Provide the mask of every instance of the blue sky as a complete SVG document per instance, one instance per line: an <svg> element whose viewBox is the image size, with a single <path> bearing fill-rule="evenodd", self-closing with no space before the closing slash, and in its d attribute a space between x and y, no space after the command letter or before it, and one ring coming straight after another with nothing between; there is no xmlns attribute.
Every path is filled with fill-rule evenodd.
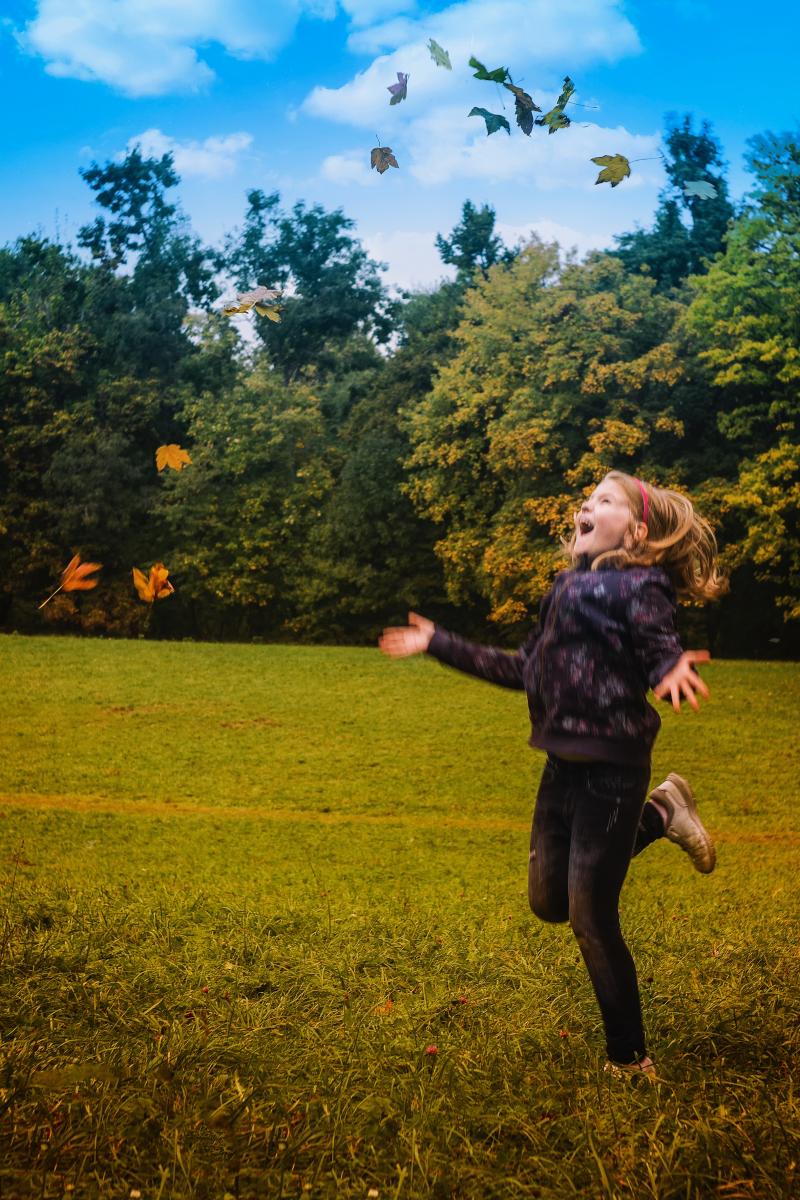
<svg viewBox="0 0 800 1200"><path fill-rule="evenodd" d="M373 256L389 263L387 281L404 286L428 285L445 273L434 248L434 235L452 229L465 199L492 204L507 242L533 231L580 249L611 244L612 234L649 223L663 178L659 160L633 163L633 175L618 187L594 186L593 155L615 153L646 160L656 155L666 112L688 113L710 121L725 150L735 198L749 186L742 160L747 138L761 131L794 129L800 120L800 94L791 80L796 72L800 11L789 1L771 5L764 21L740 0L534 0L258 0L5 0L0 23L0 94L5 119L0 139L0 244L35 230L68 241L93 214L90 194L77 168L117 156L136 140L150 153L173 150L182 179L179 199L199 236L215 244L243 218L246 189L279 190L286 205L298 199L344 209ZM502 112L500 88L474 79L466 63L472 53L491 68L504 64L544 108L552 104L567 73L578 86L572 126L551 136L537 129L529 140L513 126L513 106L505 105L514 132L486 136L482 120L466 117L473 104ZM379 177L368 165L376 137L393 148L401 167ZM409 73L408 100L391 108L387 89L399 69ZM454 70L436 68L425 47L431 35L450 51Z"/></svg>

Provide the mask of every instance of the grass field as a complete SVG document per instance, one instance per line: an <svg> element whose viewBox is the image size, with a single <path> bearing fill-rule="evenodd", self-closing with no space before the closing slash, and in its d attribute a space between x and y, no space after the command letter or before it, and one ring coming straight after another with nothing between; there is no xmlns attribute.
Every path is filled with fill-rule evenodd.
<svg viewBox="0 0 800 1200"><path fill-rule="evenodd" d="M623 892L621 919L639 970L649 1045L662 1077L657 1087L633 1086L604 1075L603 1030L570 929L539 924L526 907L527 832L543 757L527 748L526 698L459 675L424 657L390 662L376 650L3 637L0 642L0 1197L172 1197L591 1198L767 1200L800 1196L800 838L797 667L778 663L715 663L704 672L713 694L699 715L663 709L653 774L675 769L691 778L718 846L718 870L702 878L674 845L659 841L634 862Z"/></svg>

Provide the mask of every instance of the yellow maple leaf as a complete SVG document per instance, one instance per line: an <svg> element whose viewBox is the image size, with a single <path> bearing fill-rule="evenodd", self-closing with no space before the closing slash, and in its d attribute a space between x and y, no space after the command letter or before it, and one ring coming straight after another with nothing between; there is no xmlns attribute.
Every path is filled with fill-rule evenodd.
<svg viewBox="0 0 800 1200"><path fill-rule="evenodd" d="M187 451L182 448L178 445L173 443L160 446L156 451L156 464L159 472L168 466L179 472L184 466L193 463Z"/></svg>
<svg viewBox="0 0 800 1200"><path fill-rule="evenodd" d="M604 155L592 158L591 161L603 168L599 173L595 183L609 182L613 188L619 185L623 179L631 174L629 161L624 155L617 154L613 155Z"/></svg>
<svg viewBox="0 0 800 1200"><path fill-rule="evenodd" d="M132 569L133 582L141 600L152 603L157 599L165 598L174 592L174 587L168 580L168 571L164 564L159 562L150 567L149 577L136 568Z"/></svg>

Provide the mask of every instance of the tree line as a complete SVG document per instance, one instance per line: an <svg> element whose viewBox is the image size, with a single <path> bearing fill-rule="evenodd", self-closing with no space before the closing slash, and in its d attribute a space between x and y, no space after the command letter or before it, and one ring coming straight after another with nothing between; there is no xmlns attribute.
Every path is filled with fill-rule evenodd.
<svg viewBox="0 0 800 1200"><path fill-rule="evenodd" d="M720 654L790 656L800 648L800 453L796 428L800 387L800 142L794 134L762 134L749 142L750 191L737 207L730 201L721 147L706 123L697 132L689 116L669 122L663 145L667 179L651 226L618 236L614 250L577 258L535 238L512 249L497 235L492 207L464 203L460 221L436 246L456 278L393 299L345 214L251 190L243 223L216 248L202 245L171 196L178 180L171 157L145 158L139 153L81 171L100 211L73 248L31 233L0 251L0 628L129 636L366 642L413 607L466 633L513 645L522 638L558 565L556 551L579 496L613 466L690 493L713 524L733 583L728 598L706 610L684 609L681 621ZM281 322L256 320L249 340L220 312L222 291L259 285L283 288ZM98 588L41 602L73 553L104 563ZM131 568L166 563L177 591L165 601L143 606L131 584ZM189 450L193 464L180 472L155 471L155 447L175 442ZM713 199L688 195L683 185L702 177L714 186Z"/></svg>

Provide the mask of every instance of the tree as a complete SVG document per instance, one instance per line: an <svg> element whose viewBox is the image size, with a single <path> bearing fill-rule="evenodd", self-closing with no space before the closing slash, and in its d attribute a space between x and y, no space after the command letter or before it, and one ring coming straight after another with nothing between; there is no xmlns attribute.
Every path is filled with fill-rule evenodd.
<svg viewBox="0 0 800 1200"><path fill-rule="evenodd" d="M721 150L708 122L703 122L700 133L693 132L691 115L686 115L681 122L668 118L664 159L668 182L661 193L653 229L646 231L640 229L616 237L618 248L615 252L630 271L649 270L661 291L677 286L690 275L701 271L722 249L729 222L735 214L728 195ZM712 184L717 194L712 200L686 195L684 184L701 179Z"/></svg>
<svg viewBox="0 0 800 1200"><path fill-rule="evenodd" d="M261 284L285 289L280 324L263 321L256 329L268 348L270 357L288 383L305 367L315 365L324 370L333 366L335 348L359 332L381 344L391 337L396 306L387 293L379 273L382 265L373 261L350 231L355 224L339 210L328 212L320 205L295 204L290 215L280 211L278 193L267 196L257 189L248 193L248 208L243 231L229 239L218 265L230 273L242 290Z"/></svg>
<svg viewBox="0 0 800 1200"><path fill-rule="evenodd" d="M751 140L748 164L756 179L744 212L728 235L725 256L718 258L706 275L693 278L694 297L685 321L696 340L696 352L708 369L710 385L721 398L717 427L740 463L736 481L714 474L707 486L725 520L726 558L731 567L753 564L757 578L769 586L786 618L800 618L800 441L798 434L800 399L800 139L789 133L778 136L769 133Z"/></svg>
<svg viewBox="0 0 800 1200"><path fill-rule="evenodd" d="M576 498L614 465L656 481L674 481L673 462L685 431L674 407L685 372L670 337L682 305L655 292L653 279L641 274L629 275L618 258L595 253L584 263L559 267L558 247L533 240L509 266L496 265L465 297L463 320L456 332L459 351L440 371L429 395L407 410L413 452L408 461L410 495L418 512L437 523L441 533L435 547L443 562L449 597L455 603L490 603L490 620L513 628L531 616L553 576L559 534L567 531Z"/></svg>
<svg viewBox="0 0 800 1200"><path fill-rule="evenodd" d="M457 281L463 288L474 282L478 274L486 278L489 268L498 263L510 263L515 256L515 251L505 247L501 238L494 232L495 210L487 204L478 209L468 199L462 206L461 220L454 228L448 239L437 233L436 244L443 262L457 268Z"/></svg>

